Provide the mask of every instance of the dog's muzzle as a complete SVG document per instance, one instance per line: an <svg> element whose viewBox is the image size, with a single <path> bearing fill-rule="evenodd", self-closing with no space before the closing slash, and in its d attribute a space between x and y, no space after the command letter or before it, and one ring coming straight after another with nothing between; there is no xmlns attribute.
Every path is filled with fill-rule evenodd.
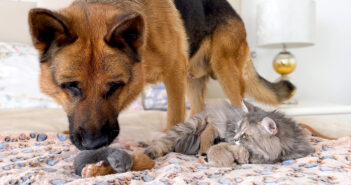
<svg viewBox="0 0 351 185"><path fill-rule="evenodd" d="M107 120L100 129L91 130L88 128L81 127L75 128L73 126L73 119L71 123L71 120L69 124L70 126L70 139L73 144L80 150L93 150L98 149L102 147L110 145L119 134L119 129L120 131L119 125L117 119L115 123L116 124L110 124Z"/></svg>

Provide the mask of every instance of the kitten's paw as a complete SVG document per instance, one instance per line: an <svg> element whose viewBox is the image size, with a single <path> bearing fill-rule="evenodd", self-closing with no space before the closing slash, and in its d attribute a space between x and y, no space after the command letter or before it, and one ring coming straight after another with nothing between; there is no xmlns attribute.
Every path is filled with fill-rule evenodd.
<svg viewBox="0 0 351 185"><path fill-rule="evenodd" d="M210 148L207 153L208 160L210 165L217 167L231 167L236 165L234 161L235 161L233 154L229 151L227 149L225 145L222 145L218 144L220 145L215 145Z"/></svg>
<svg viewBox="0 0 351 185"><path fill-rule="evenodd" d="M123 173L131 170L133 163L131 156L126 152L121 150L117 150L112 152L108 155L107 159L113 169L118 173Z"/></svg>
<svg viewBox="0 0 351 185"><path fill-rule="evenodd" d="M144 154L148 156L152 159L153 159L163 156L163 153L161 148L157 146L153 145L152 145L148 147L147 147L144 153Z"/></svg>
<svg viewBox="0 0 351 185"><path fill-rule="evenodd" d="M235 160L240 164L248 164L249 162L249 153L247 149L241 146L237 146L237 149L234 156Z"/></svg>

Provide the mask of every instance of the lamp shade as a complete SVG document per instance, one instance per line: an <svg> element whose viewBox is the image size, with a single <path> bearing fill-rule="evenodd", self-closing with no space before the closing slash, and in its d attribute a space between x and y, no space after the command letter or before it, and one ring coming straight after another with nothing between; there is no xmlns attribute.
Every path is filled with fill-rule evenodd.
<svg viewBox="0 0 351 185"><path fill-rule="evenodd" d="M314 40L316 20L316 6L314 0L262 0L257 6L257 42L258 46L269 48L281 48L284 43L288 47L305 47L314 45Z"/></svg>

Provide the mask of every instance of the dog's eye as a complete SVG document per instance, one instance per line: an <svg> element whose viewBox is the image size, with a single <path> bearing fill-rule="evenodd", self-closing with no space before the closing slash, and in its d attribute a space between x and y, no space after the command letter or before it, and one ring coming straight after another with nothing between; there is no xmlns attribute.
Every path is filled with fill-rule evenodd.
<svg viewBox="0 0 351 185"><path fill-rule="evenodd" d="M111 96L120 88L126 85L125 84L124 82L110 82L109 84L108 82L109 89L105 96L105 98L107 98Z"/></svg>
<svg viewBox="0 0 351 185"><path fill-rule="evenodd" d="M75 82L69 82L63 83L60 85L62 89L66 89L70 91L74 96L81 96L82 92L81 94L81 89L79 87L79 82L73 81Z"/></svg>

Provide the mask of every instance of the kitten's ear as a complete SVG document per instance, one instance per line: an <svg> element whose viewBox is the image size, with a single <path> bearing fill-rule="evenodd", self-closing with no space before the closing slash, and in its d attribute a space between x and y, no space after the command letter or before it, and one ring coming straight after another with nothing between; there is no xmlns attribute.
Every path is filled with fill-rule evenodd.
<svg viewBox="0 0 351 185"><path fill-rule="evenodd" d="M264 110L256 106L255 106L252 104L244 100L243 100L242 104L244 105L242 106L245 106L247 111L249 112L253 112L264 111Z"/></svg>
<svg viewBox="0 0 351 185"><path fill-rule="evenodd" d="M265 117L260 123L264 128L270 135L276 135L278 133L278 129L276 124L274 120L268 117Z"/></svg>

